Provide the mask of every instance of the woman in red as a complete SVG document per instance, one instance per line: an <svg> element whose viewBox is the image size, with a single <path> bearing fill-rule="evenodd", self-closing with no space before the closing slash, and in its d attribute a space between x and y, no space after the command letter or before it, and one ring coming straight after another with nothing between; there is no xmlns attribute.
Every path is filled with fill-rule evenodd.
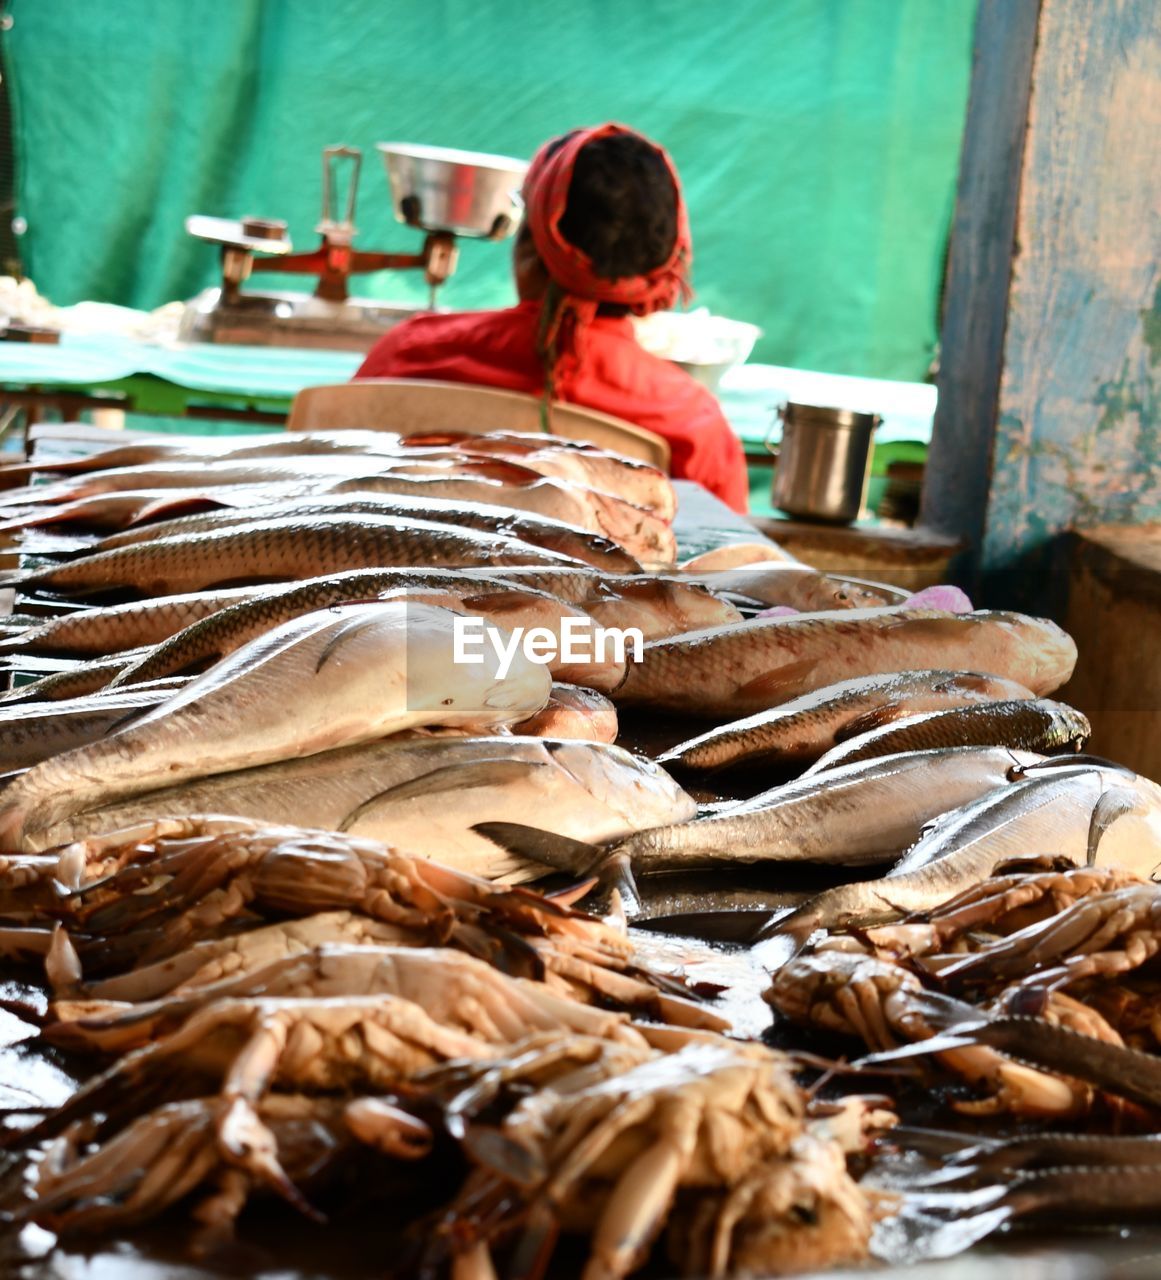
<svg viewBox="0 0 1161 1280"><path fill-rule="evenodd" d="M643 350L636 341L630 317L670 308L688 292L687 275L692 254L686 212L677 175L666 152L640 135L614 123L572 133L544 144L531 163L523 189L526 214L515 243L514 272L519 304L504 310L417 316L394 327L376 344L355 376L445 379L541 395L605 412L664 436L671 446L673 476L696 480L740 512L747 509L747 474L741 446L709 390L676 366Z"/></svg>

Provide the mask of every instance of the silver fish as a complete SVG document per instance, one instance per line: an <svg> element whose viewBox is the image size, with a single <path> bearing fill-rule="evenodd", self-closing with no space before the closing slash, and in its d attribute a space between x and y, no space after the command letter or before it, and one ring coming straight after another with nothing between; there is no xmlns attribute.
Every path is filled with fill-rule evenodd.
<svg viewBox="0 0 1161 1280"><path fill-rule="evenodd" d="M943 815L883 878L830 888L785 918L771 922L768 932L806 936L816 928L879 923L938 905L994 873L1003 863L1046 855L1065 858L1077 865L1121 865L1149 877L1161 861L1161 786L1116 767L1071 762L1061 758L1027 771L1027 776Z"/></svg>
<svg viewBox="0 0 1161 1280"><path fill-rule="evenodd" d="M995 748L908 753L857 764L771 789L747 801L717 806L693 820L645 830L612 849L600 850L589 844L568 848L527 823L503 829L490 826L483 832L518 853L581 875L603 866L627 866L633 875L766 863L807 863L856 866L892 861L918 838L926 825L956 803L966 803L1005 785L1013 765L1037 763L1042 757Z"/></svg>
<svg viewBox="0 0 1161 1280"><path fill-rule="evenodd" d="M305 755L384 736L414 726L441 724L481 728L514 723L540 710L548 700L551 680L547 670L516 651L509 672L502 674L495 654L486 652L479 663L455 663L454 613L422 604L367 604L343 606L293 619L242 648L129 725L96 742L45 761L20 777L0 796L0 841L19 842L24 835L86 807L192 778Z"/></svg>
<svg viewBox="0 0 1161 1280"><path fill-rule="evenodd" d="M1004 699L1033 698L1032 692L1016 682L980 673L939 670L916 670L855 678L821 688L765 711L712 729L675 746L657 759L663 763L706 772L752 764L798 765L811 762L841 743L911 715L951 707Z"/></svg>
<svg viewBox="0 0 1161 1280"><path fill-rule="evenodd" d="M693 817L697 805L662 769L615 746L600 743L506 736L502 737L387 740L205 779L80 814L30 837L29 846L42 850L79 837L118 830L174 812L227 813L260 821L292 822L374 838L491 879L529 880L546 874L543 866L513 855L472 829L478 822L526 819L531 813L565 837L615 840L641 828Z"/></svg>

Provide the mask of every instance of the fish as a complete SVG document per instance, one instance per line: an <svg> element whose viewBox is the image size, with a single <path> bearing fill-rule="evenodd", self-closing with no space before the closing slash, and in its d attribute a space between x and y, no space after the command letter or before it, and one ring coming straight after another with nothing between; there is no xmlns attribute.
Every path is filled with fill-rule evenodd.
<svg viewBox="0 0 1161 1280"><path fill-rule="evenodd" d="M437 605L482 618L502 629L544 627L560 642L566 619L589 622L588 615L580 608L561 601L549 593L489 576L469 577L450 571L410 569L355 570L270 590L221 610L181 631L121 670L111 682L114 686L126 686L172 674L194 671L222 658L284 622L322 608L370 599L405 599ZM546 664L554 678L579 682L597 689L612 689L623 679L626 661L611 650L599 659L579 664L565 661L559 650Z"/></svg>
<svg viewBox="0 0 1161 1280"><path fill-rule="evenodd" d="M907 593L889 586L820 572L800 562L749 564L732 569L692 571L688 564L682 568L690 577L717 592L767 607L786 606L802 612L875 607L903 602Z"/></svg>
<svg viewBox="0 0 1161 1280"><path fill-rule="evenodd" d="M593 689L554 681L548 702L544 708L526 720L512 726L512 732L517 735L569 739L580 739L608 743L614 743L618 734L618 721L615 707L607 698Z"/></svg>
<svg viewBox="0 0 1161 1280"><path fill-rule="evenodd" d="M651 510L665 520L673 520L677 505L676 494L668 476L658 468L643 461L600 448L590 443L531 433L492 432L481 434L450 432L409 433L399 441L404 450L446 447L473 454L495 455L518 459L522 464L547 476L573 481L593 489L613 494L639 507Z"/></svg>
<svg viewBox="0 0 1161 1280"><path fill-rule="evenodd" d="M1016 613L985 611L957 614L893 607L811 613L786 618L750 620L645 643L641 662L634 662L613 699L620 705L646 705L693 716L745 715L764 710L844 679L943 666L979 671L1015 680L1040 696L1051 692L1069 679L1076 661L1076 643L1053 622Z"/></svg>
<svg viewBox="0 0 1161 1280"><path fill-rule="evenodd" d="M659 767L616 746L600 743L511 736L476 738L447 737L388 740L200 780L82 813L27 837L30 850L41 850L85 836L114 830L169 813L224 813L264 821L295 822L307 820L315 827L366 836L488 878L521 882L544 876L544 866L516 856L471 829L485 819L514 820L533 814L564 836L612 841L646 826L682 820L696 813L696 803Z"/></svg>
<svg viewBox="0 0 1161 1280"><path fill-rule="evenodd" d="M543 861L575 875L588 875L598 868L629 869L622 883L627 895L635 897L634 880L650 874L775 863L794 863L854 867L893 862L919 838L925 826L956 803L965 803L1004 787L1015 764L1035 764L1042 757L995 748L962 748L950 750L908 753L850 765L822 776L778 786L746 801L718 805L688 821L644 830L614 848L596 849L591 843L571 848L526 824L502 829L490 825L481 832L522 856Z"/></svg>
<svg viewBox="0 0 1161 1280"><path fill-rule="evenodd" d="M1059 757L1015 772L1014 781L968 803L952 808L931 826L883 878L832 887L783 918L770 921L756 940L786 934L802 939L818 928L834 929L883 923L905 914L931 909L989 877L1004 863L1043 856L1066 859L1075 865L1121 865L1148 878L1161 861L1161 786L1115 766L1078 763Z"/></svg>
<svg viewBox="0 0 1161 1280"><path fill-rule="evenodd" d="M657 758L663 765L710 773L735 767L781 765L796 766L809 763L842 743L911 715L982 702L1033 698L1032 691L1013 681L980 673L938 669L897 672L861 677L828 685L758 714L716 727L678 744Z"/></svg>
<svg viewBox="0 0 1161 1280"><path fill-rule="evenodd" d="M3 495L6 506L21 503L48 504L73 501L97 495L145 489L185 489L207 487L217 488L237 486L258 487L272 483L318 483L326 478L341 479L365 469L370 471L379 468L385 460L355 454L323 456L284 456L269 460L253 459L236 461L207 458L118 467L90 472L20 489L9 490Z"/></svg>
<svg viewBox="0 0 1161 1280"><path fill-rule="evenodd" d="M249 588L188 593L106 607L84 609L45 621L38 619L18 634L0 641L0 653L47 654L87 657L107 655L162 642L191 624L241 601L254 598L259 589Z"/></svg>
<svg viewBox="0 0 1161 1280"><path fill-rule="evenodd" d="M294 481L252 486L231 486L130 490L93 496L54 504L37 504L1 508L0 532L30 529L56 524L77 525L81 531L112 532L157 519L238 507L246 508L296 496L308 496L318 490L319 485L302 476Z"/></svg>
<svg viewBox="0 0 1161 1280"><path fill-rule="evenodd" d="M915 714L850 738L822 756L803 776L809 776L850 762L911 750L970 745L1005 745L1050 755L1070 750L1081 751L1091 735L1091 726L1084 714L1069 705L1047 699L1022 699L980 703Z"/></svg>
<svg viewBox="0 0 1161 1280"><path fill-rule="evenodd" d="M638 627L646 640L741 620L741 615L736 607L699 584L684 581L678 574L609 575L596 573L583 567L554 568L511 566L497 566L486 570L467 568L460 571L471 575L482 573L547 591L563 600L578 604L603 626L621 628Z"/></svg>
<svg viewBox="0 0 1161 1280"><path fill-rule="evenodd" d="M297 579L357 568L417 565L432 567L466 564L576 565L570 558L507 537L400 518L334 516L257 521L243 527L175 537L81 557L63 564L9 575L0 585L23 587L33 585L63 594L91 594L114 589L133 589L150 596L172 595L214 587Z"/></svg>
<svg viewBox="0 0 1161 1280"><path fill-rule="evenodd" d="M235 508L181 517L116 533L102 539L92 550L105 551L167 537L226 528L258 520L340 514L368 514L387 518L404 517L513 537L530 544L552 550L599 569L617 573L639 573L641 565L621 547L601 535L548 517L510 511L502 507L440 499L422 500L401 496L348 493L311 496L241 509Z"/></svg>
<svg viewBox="0 0 1161 1280"><path fill-rule="evenodd" d="M369 740L415 726L444 724L480 729L524 720L546 705L552 683L546 668L516 651L505 675L495 654L486 649L479 663L455 663L454 613L418 603L344 605L292 619L241 648L158 705L100 741L54 757L23 774L0 797L0 845L88 806L211 773L221 773Z"/></svg>
<svg viewBox="0 0 1161 1280"><path fill-rule="evenodd" d="M143 687L46 703L42 706L0 705L0 774L28 768L60 753L97 740L119 723L124 722L129 713L153 708L166 698L170 690L150 684Z"/></svg>
<svg viewBox="0 0 1161 1280"><path fill-rule="evenodd" d="M189 627L119 672L110 684L128 686L174 673L198 671L291 618L320 609L364 599L397 600L439 605L506 631L542 629L556 640L556 649L543 659L552 677L599 690L614 689L625 677L626 656L611 645L580 660L571 660L563 643L569 623L578 623L582 632L592 621L582 609L546 593L490 579L459 579L451 573L418 572L412 582L402 581L402 573L356 571L350 575L340 575L245 602Z"/></svg>
<svg viewBox="0 0 1161 1280"><path fill-rule="evenodd" d="M79 663L74 668L49 674L17 686L0 695L0 707L29 704L44 701L59 701L93 694L103 689L138 658L144 656L143 652L129 651L104 659L92 659Z"/></svg>
<svg viewBox="0 0 1161 1280"><path fill-rule="evenodd" d="M479 471L462 474L424 475L384 472L326 480L325 491L335 493L358 492L406 494L418 497L433 496L501 506L551 517L602 535L620 545L646 567L672 567L677 555L676 537L670 523L657 514L616 497L564 481L531 473L536 479L525 483L507 483Z"/></svg>
<svg viewBox="0 0 1161 1280"><path fill-rule="evenodd" d="M179 439L160 435L70 458L46 459L0 467L0 483L40 474L75 474L168 462L208 460L229 461L336 453L398 453L398 435L367 430L345 430L329 432L307 433L268 432L226 439L221 437L184 436Z"/></svg>

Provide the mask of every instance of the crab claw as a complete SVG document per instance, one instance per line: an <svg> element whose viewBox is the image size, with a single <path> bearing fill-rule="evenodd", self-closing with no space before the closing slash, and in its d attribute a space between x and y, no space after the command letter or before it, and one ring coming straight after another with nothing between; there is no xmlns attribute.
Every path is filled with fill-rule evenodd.
<svg viewBox="0 0 1161 1280"><path fill-rule="evenodd" d="M268 1185L305 1216L320 1224L326 1221L325 1216L307 1201L282 1168L277 1156L277 1143L272 1133L259 1119L251 1105L243 1098L236 1098L228 1103L217 1124L218 1145L224 1159L248 1172L260 1181Z"/></svg>
<svg viewBox="0 0 1161 1280"><path fill-rule="evenodd" d="M392 1157L410 1160L423 1158L430 1153L433 1137L430 1128L420 1120L383 1099L367 1097L354 1100L345 1108L344 1117L347 1127L358 1140Z"/></svg>

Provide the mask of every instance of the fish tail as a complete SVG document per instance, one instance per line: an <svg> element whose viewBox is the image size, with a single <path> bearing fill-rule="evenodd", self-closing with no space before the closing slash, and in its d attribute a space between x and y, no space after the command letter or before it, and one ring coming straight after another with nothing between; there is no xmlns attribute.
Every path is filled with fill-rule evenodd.
<svg viewBox="0 0 1161 1280"><path fill-rule="evenodd" d="M512 854L539 864L551 870L566 872L583 879L588 878L605 859L607 852L604 848L550 831L517 823L497 821L474 824L473 830Z"/></svg>

